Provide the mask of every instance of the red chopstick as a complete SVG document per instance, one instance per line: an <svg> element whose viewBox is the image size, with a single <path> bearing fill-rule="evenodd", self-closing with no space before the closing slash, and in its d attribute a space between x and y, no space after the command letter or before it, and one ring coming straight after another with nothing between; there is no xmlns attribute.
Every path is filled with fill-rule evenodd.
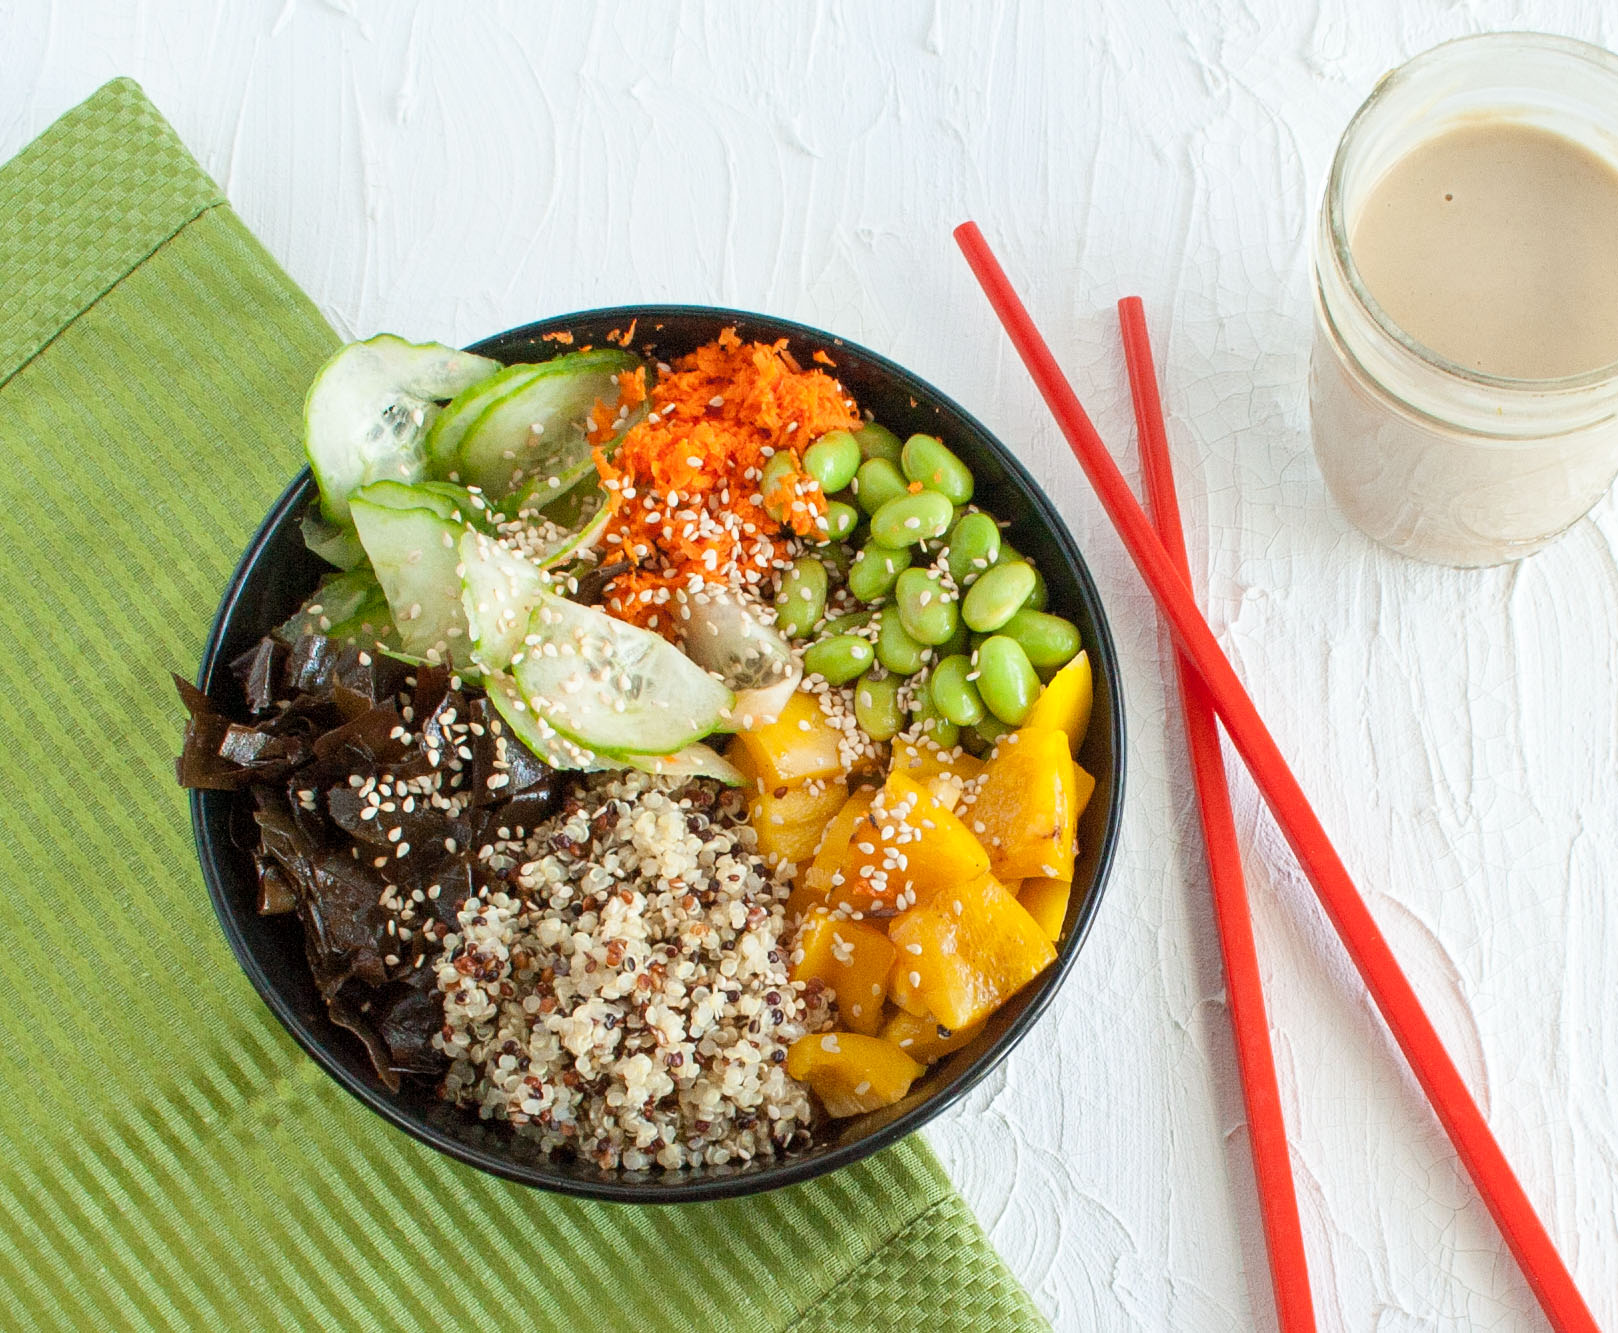
<svg viewBox="0 0 1618 1333"><path fill-rule="evenodd" d="M1213 705L1199 676L1183 654L1177 654L1177 677L1201 819L1254 1166L1279 1326L1283 1333L1312 1333L1316 1326L1295 1189L1243 871ZM1189 580L1189 567L1159 392L1142 304L1137 296L1119 301L1119 313L1149 501L1160 539L1182 578Z"/></svg>
<svg viewBox="0 0 1618 1333"><path fill-rule="evenodd" d="M1201 675L1212 702L1386 1022L1554 1329L1596 1331L1594 1319L1456 1068L1255 707L1196 605L1186 582L1165 549L975 223L966 222L953 233L986 296L1036 384L1185 654Z"/></svg>

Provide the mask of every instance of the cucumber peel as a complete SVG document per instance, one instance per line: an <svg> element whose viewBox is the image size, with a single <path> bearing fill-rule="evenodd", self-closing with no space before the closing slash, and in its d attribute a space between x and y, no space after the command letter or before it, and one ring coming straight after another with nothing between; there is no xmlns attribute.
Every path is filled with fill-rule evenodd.
<svg viewBox="0 0 1618 1333"><path fill-rule="evenodd" d="M460 597L459 540L464 527L428 507L393 507L370 500L368 486L352 498L351 510L357 530L388 603L403 651L436 662L467 658L467 626Z"/></svg>

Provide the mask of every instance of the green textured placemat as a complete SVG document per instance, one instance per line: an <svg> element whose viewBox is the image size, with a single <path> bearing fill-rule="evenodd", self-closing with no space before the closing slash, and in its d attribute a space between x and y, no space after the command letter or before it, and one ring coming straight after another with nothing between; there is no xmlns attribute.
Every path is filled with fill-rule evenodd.
<svg viewBox="0 0 1618 1333"><path fill-rule="evenodd" d="M0 740L5 786L0 821L0 1327L85 1329L660 1328L700 1330L1025 1329L1045 1326L919 1139L828 1178L752 1199L674 1209L595 1206L513 1186L456 1164L394 1131L348 1097L293 1045L242 977L211 915L171 763L183 721L165 673L192 669L229 569L296 465L303 387L337 340L314 308L255 241L134 84L118 80L66 116L0 172L0 441L6 533L0 559Z"/></svg>

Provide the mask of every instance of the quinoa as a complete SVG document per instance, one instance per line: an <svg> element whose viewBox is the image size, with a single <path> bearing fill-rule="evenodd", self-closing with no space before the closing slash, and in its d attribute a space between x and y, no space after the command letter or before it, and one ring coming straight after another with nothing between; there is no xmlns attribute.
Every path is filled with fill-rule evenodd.
<svg viewBox="0 0 1618 1333"><path fill-rule="evenodd" d="M830 995L816 983L792 983L785 913L790 884L756 853L756 834L714 784L615 772L586 779L559 814L533 832L508 887L466 900L437 967L446 1023L433 1044L451 1060L442 1095L488 1119L504 1119L549 1152L577 1154L604 1168L640 1169L746 1161L807 1144L813 1113L808 1090L785 1073L786 1048L798 1036L830 1026Z"/></svg>

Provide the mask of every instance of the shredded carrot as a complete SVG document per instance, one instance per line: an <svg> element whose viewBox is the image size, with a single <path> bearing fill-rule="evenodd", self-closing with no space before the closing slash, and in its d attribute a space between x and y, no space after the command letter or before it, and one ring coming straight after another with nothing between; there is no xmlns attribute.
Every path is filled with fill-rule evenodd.
<svg viewBox="0 0 1618 1333"><path fill-rule="evenodd" d="M563 345L571 345L574 340L574 336L570 331L562 330L545 333L541 335L544 340L557 342Z"/></svg>
<svg viewBox="0 0 1618 1333"><path fill-rule="evenodd" d="M599 446L594 454L612 509L604 541L605 559L627 558L632 568L609 584L605 606L622 619L672 632L676 615L665 608L676 590L693 581L762 585L791 554L791 537L812 534L824 521L826 498L801 468L801 451L826 431L859 427L857 408L838 382L820 370L800 370L787 357L785 344L744 343L728 328L717 339L678 361L651 388L652 412L628 432L610 459ZM765 462L780 451L790 452L795 465L765 498L760 491ZM619 388L627 404L636 388L621 378ZM766 497L786 518L777 520L765 508ZM611 414L599 406L591 421L606 421Z"/></svg>
<svg viewBox="0 0 1618 1333"><path fill-rule="evenodd" d="M812 360L831 368L835 368L835 363L832 358L828 355L824 349L817 349L813 354Z"/></svg>

